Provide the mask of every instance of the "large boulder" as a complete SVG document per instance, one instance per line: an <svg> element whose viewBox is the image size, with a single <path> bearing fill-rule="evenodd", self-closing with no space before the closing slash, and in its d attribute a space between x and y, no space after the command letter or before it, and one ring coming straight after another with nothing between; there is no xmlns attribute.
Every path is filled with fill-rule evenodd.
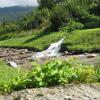
<svg viewBox="0 0 100 100"><path fill-rule="evenodd" d="M16 62L12 61L8 61L7 64L12 67L15 68L19 67L18 66Z"/></svg>
<svg viewBox="0 0 100 100"><path fill-rule="evenodd" d="M93 58L97 56L98 55L94 53L93 54L89 54L88 53L87 58Z"/></svg>

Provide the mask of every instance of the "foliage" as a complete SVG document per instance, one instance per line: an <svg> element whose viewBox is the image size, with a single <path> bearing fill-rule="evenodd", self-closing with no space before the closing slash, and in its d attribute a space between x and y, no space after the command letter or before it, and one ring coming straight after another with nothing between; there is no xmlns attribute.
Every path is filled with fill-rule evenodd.
<svg viewBox="0 0 100 100"><path fill-rule="evenodd" d="M25 72L21 74L20 73L20 69L18 69L17 74L17 76L12 78L7 82L6 81L8 80L2 80L1 78L0 83L0 91L9 92L10 92L14 90L18 90L27 88L38 87L44 87L49 86L62 85L74 83L89 83L100 82L100 72L99 72L100 70L96 69L95 68L93 65L85 65L80 63L76 60L72 58L66 60L53 60L49 61L46 63L42 65L37 65L39 64L34 63L34 67L31 72L25 73ZM5 81L5 83L3 82L1 81Z"/></svg>
<svg viewBox="0 0 100 100"><path fill-rule="evenodd" d="M61 2L66 1L64 0L38 0L38 2L40 6L40 8L46 8L51 9L53 7L55 7L53 6Z"/></svg>
<svg viewBox="0 0 100 100"><path fill-rule="evenodd" d="M28 31L24 32L24 31L19 33L15 33L11 34L13 33L5 34L0 34L0 46L3 47L14 47L19 48L17 47L21 48L19 47L28 48L34 48L34 50L43 50L47 48L50 44L55 42L59 40L64 37L65 37L64 43L64 47L65 49L63 50L68 50L70 52L82 53L83 52L99 52L100 50L100 28L96 28L94 29L78 30L70 32L62 31L49 33L49 34L44 31L45 30L37 31L39 30L35 30L32 32L33 31Z"/></svg>
<svg viewBox="0 0 100 100"><path fill-rule="evenodd" d="M16 85L18 90L19 86L18 88L19 84L21 84L23 82L24 84L23 80L24 82L26 71L22 71L20 68L16 69L14 69L7 65L6 64L4 61L0 60L0 91L10 92L12 89L12 87L13 89ZM24 85L25 84L21 85L20 89L23 85Z"/></svg>
<svg viewBox="0 0 100 100"><path fill-rule="evenodd" d="M25 17L21 20L21 23L19 23L19 27L21 30L25 29L23 30L28 30L39 27L41 24L46 22L47 21L48 21L50 14L49 10L46 8L39 10L35 10L34 12L27 16L23 16ZM30 19L29 20L29 18L30 18Z"/></svg>
<svg viewBox="0 0 100 100"><path fill-rule="evenodd" d="M98 27L99 29L100 25L100 16L96 16L92 15L90 17L86 19L85 27L88 28L97 28Z"/></svg>
<svg viewBox="0 0 100 100"><path fill-rule="evenodd" d="M51 20L53 30L57 31L59 28L60 27L68 22L68 18L69 16L64 7L61 6L60 8L59 5L56 5L52 10L52 17L51 15L50 22Z"/></svg>
<svg viewBox="0 0 100 100"><path fill-rule="evenodd" d="M65 25L69 26L68 23L69 21L70 23L70 19L73 19L79 22L84 24L85 23L86 23L87 18L90 18L90 9L98 5L96 4L98 3L93 2L95 1L87 0L65 0L65 1L55 5L52 9L51 20L50 20L52 24L53 28L54 31L63 26L67 26ZM89 19L88 22L92 22L92 20L90 21ZM97 27L99 26L94 26Z"/></svg>
<svg viewBox="0 0 100 100"><path fill-rule="evenodd" d="M69 32L80 29L80 30L84 28L84 25L81 23L73 21L71 21L67 24L69 25L67 26L62 27L59 29L60 31Z"/></svg>
<svg viewBox="0 0 100 100"><path fill-rule="evenodd" d="M96 76L99 83L100 81L100 65L96 65L95 68Z"/></svg>
<svg viewBox="0 0 100 100"><path fill-rule="evenodd" d="M87 82L93 82L98 80L95 80L95 71L93 66L89 65L83 65L79 63L75 60L69 59L68 61L54 60L49 62L42 66L36 66L29 75L29 76L32 80L33 86L37 87L46 86L52 86L62 84L76 82L74 83Z"/></svg>
<svg viewBox="0 0 100 100"><path fill-rule="evenodd" d="M99 15L98 11L99 7L99 0L38 0L39 4L40 4L38 8L41 8L39 9L34 9L32 13L26 15L21 19L23 20L21 20L16 23L13 23L16 25L13 25L18 27L13 30L16 31L27 30L31 30L37 28L38 28L42 25L44 24L44 25L48 24L51 25L52 29L52 31L58 31L62 26L66 26L70 25L68 24L70 21L71 20L75 20L75 21L85 25L84 29L85 28L98 28L100 26L99 23L99 18L100 20L99 16L97 19L97 14ZM12 32L12 27L11 28L9 26L13 26L9 24L13 24L11 23L5 25L8 27L5 32L5 26L1 26L0 31L1 34L3 31L3 33ZM95 17L91 17L92 15L93 13ZM95 12L93 11L95 8ZM45 26L41 27L42 28Z"/></svg>

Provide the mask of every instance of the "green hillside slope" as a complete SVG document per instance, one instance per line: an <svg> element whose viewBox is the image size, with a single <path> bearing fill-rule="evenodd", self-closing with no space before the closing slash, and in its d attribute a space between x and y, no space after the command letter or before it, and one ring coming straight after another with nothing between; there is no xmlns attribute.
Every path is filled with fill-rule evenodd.
<svg viewBox="0 0 100 100"><path fill-rule="evenodd" d="M55 32L47 34L46 33L41 31L39 32L33 32L29 31L18 33L1 34L0 37L0 46L3 47L20 47L35 48L41 50L42 50L48 47L51 43L55 42L60 39L64 37L65 37L64 49L65 48L67 50L78 52L87 52L100 51L100 28L96 28L94 29L78 30L74 31L70 33L63 32L59 31L61 32Z"/></svg>

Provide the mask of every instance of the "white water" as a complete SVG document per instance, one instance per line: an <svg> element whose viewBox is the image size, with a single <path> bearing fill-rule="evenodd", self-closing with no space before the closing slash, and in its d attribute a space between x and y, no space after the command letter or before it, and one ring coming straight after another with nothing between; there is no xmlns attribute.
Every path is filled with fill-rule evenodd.
<svg viewBox="0 0 100 100"><path fill-rule="evenodd" d="M41 52L36 53L32 56L32 60L40 58L49 57L53 57L62 55L60 52L61 46L64 41L64 38L63 38L57 42L50 45L48 49Z"/></svg>

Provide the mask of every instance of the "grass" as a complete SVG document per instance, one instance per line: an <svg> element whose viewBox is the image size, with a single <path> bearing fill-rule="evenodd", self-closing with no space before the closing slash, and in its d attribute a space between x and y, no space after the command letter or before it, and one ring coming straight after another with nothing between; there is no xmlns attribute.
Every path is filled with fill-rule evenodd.
<svg viewBox="0 0 100 100"><path fill-rule="evenodd" d="M94 29L78 30L74 31L70 33L62 32L61 31L59 32L47 33L43 31L35 32L27 31L19 33L15 33L3 34L0 35L0 46L5 47L20 47L35 48L41 50L45 49L46 48L52 43L57 41L62 38L65 37L65 43L64 48L68 49L69 51L82 52L87 52L100 51L100 28L96 28Z"/></svg>
<svg viewBox="0 0 100 100"><path fill-rule="evenodd" d="M75 50L84 52L85 50L85 52L98 51L100 52L100 38L99 40L100 36L100 28L96 29L92 29L82 30L81 31L79 30L72 32L69 37L67 41L66 42L68 46L71 51L75 51Z"/></svg>
<svg viewBox="0 0 100 100"><path fill-rule="evenodd" d="M4 61L0 60L0 91L3 91L1 90L6 91L12 90L10 88L10 84L12 83L12 79L13 80L17 77L23 73L23 71L21 70L18 69L20 68L16 69L15 69L7 65ZM25 75L25 72L24 73Z"/></svg>
<svg viewBox="0 0 100 100"><path fill-rule="evenodd" d="M9 81L9 80L14 78L17 74L15 69L12 68L7 65L6 65L4 61L0 60L0 84L3 83L4 84Z"/></svg>

